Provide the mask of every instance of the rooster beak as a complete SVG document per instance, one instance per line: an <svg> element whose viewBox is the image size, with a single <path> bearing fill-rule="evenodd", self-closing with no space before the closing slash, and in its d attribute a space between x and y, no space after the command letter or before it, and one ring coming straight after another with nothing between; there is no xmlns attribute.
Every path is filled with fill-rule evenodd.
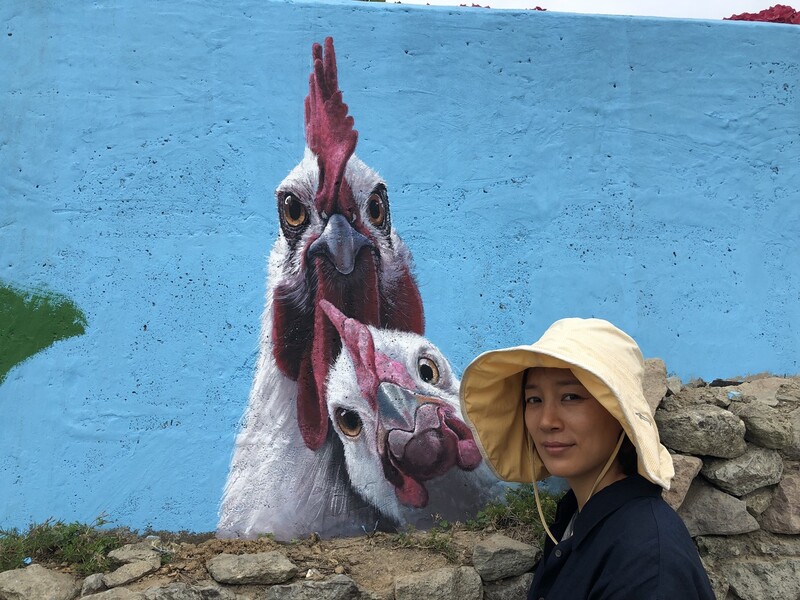
<svg viewBox="0 0 800 600"><path fill-rule="evenodd" d="M310 246L308 252L310 256L327 256L337 270L343 275L349 275L354 269L356 256L363 247L374 247L369 239L354 229L344 216L340 214L334 214L329 219L321 235Z"/></svg>

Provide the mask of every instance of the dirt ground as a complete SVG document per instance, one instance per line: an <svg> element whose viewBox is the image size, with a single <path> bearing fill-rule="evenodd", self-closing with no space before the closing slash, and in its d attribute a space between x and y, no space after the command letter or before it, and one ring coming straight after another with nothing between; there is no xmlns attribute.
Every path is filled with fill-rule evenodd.
<svg viewBox="0 0 800 600"><path fill-rule="evenodd" d="M134 591L181 581L190 585L211 578L205 567L206 561L221 553L242 554L265 552L277 550L282 552L299 568L298 577L305 577L310 569L315 569L321 577L343 572L365 589L381 595L392 587L396 576L434 569L450 564L470 565L474 544L494 532L491 528L481 531L471 531L457 526L450 531L438 532L433 539L429 532L414 532L403 534L376 533L358 537L321 540L313 536L293 543L280 543L268 538L247 541L214 539L212 534L204 535L159 534L161 541L159 547L166 552L166 562L159 571L125 587ZM242 586L240 593L257 590Z"/></svg>

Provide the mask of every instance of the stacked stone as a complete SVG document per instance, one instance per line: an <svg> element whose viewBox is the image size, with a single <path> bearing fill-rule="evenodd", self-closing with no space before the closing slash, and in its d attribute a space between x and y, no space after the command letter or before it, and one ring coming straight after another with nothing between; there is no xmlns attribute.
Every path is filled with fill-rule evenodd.
<svg viewBox="0 0 800 600"><path fill-rule="evenodd" d="M539 548L520 543L498 533L475 545L472 566L453 566L396 578L393 588L380 595L363 589L344 573L326 577L311 568L303 575L283 553L277 551L242 555L221 554L207 561L206 568L212 579L191 585L179 582L135 591L125 587L155 570L154 565L161 560L149 541L126 546L114 553L114 559L126 564L111 573L88 576L83 582L70 575L52 571L38 565L0 573L0 600L73 600L79 597L83 600L256 600L389 600L510 600L524 597L532 579L532 569L541 554Z"/></svg>
<svg viewBox="0 0 800 600"><path fill-rule="evenodd" d="M671 490L663 496L682 518L698 546L718 599L737 599L800 598L800 423L800 378L755 377L740 381L691 382L684 386L676 377L667 378L663 362L649 359L647 372L648 390L663 443L673 455L676 474Z"/></svg>

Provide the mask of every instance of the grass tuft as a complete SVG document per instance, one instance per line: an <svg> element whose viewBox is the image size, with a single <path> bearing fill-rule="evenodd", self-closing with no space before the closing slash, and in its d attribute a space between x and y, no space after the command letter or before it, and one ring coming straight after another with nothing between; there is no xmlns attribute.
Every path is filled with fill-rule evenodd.
<svg viewBox="0 0 800 600"><path fill-rule="evenodd" d="M454 542L454 527L446 521L438 521L432 528L426 531L417 531L413 526L409 526L397 534L394 543L394 548L413 548L430 550L442 554L452 564L458 562L458 551Z"/></svg>
<svg viewBox="0 0 800 600"><path fill-rule="evenodd" d="M109 569L112 562L107 556L108 552L121 546L125 541L119 533L100 529L109 522L101 515L91 524L83 524L78 522L66 523L50 519L40 524L32 524L24 534L15 529L5 530L0 529L0 572L24 567L26 557L37 563L65 563L77 573L83 575L105 571Z"/></svg>
<svg viewBox="0 0 800 600"><path fill-rule="evenodd" d="M466 528L476 530L485 529L490 527L499 530L503 530L512 537L527 542L537 542L542 546L545 538L545 532L540 520L536 507L534 493L532 484L523 484L517 487L510 488L506 491L505 502L496 502L488 504L477 514L475 518L466 522ZM540 498L545 519L549 525L555 517L557 503L562 494L554 494L540 490Z"/></svg>

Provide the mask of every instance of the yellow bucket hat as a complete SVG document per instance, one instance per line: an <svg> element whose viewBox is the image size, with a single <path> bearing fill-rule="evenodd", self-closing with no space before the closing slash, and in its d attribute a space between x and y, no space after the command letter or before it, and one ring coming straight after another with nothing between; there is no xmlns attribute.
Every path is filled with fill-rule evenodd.
<svg viewBox="0 0 800 600"><path fill-rule="evenodd" d="M506 481L530 482L532 474L537 481L550 476L528 437L524 421L522 391L524 370L531 367L568 368L608 412L618 420L637 451L639 475L667 490L674 473L671 456L660 442L658 430L643 391L644 362L640 349L631 337L605 320L569 318L556 321L535 344L485 352L472 361L463 374L460 390L461 411L474 433L482 454L497 476Z"/></svg>

